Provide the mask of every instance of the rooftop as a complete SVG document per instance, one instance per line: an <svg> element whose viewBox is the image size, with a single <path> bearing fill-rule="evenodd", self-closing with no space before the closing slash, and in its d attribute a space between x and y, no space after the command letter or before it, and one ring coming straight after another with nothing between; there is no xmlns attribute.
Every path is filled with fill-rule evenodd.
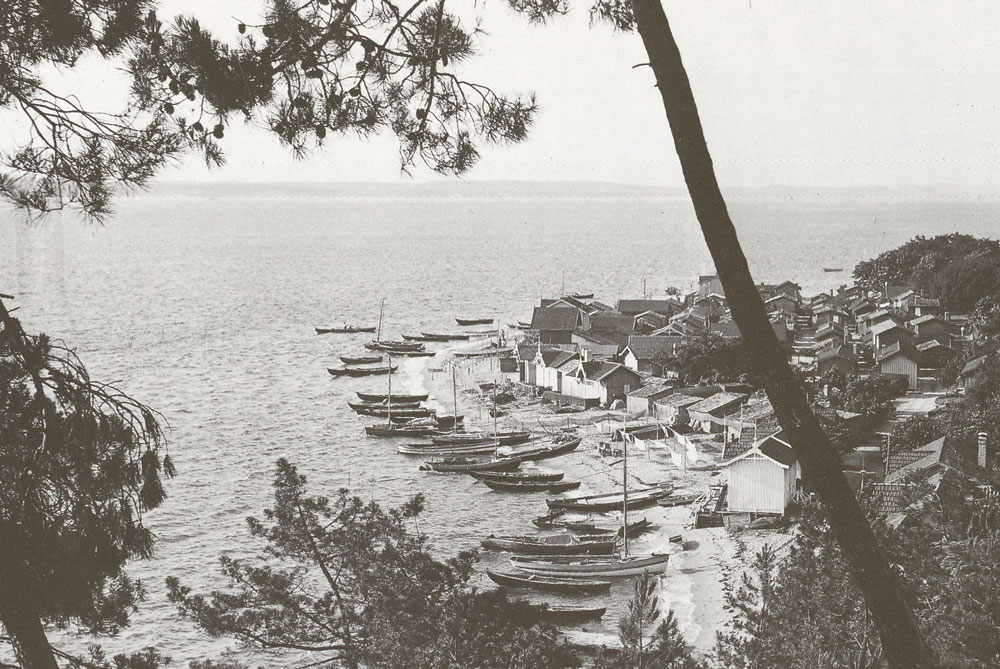
<svg viewBox="0 0 1000 669"><path fill-rule="evenodd" d="M666 355L674 355L678 346L683 342L683 337L675 336L631 335L628 340L627 349L639 360L650 360L661 354Z"/></svg>
<svg viewBox="0 0 1000 669"><path fill-rule="evenodd" d="M701 413L709 413L725 409L730 406L743 401L745 395L726 392L721 392L713 395L690 407L690 411Z"/></svg>
<svg viewBox="0 0 1000 669"><path fill-rule="evenodd" d="M556 307L534 307L530 329L545 331L571 331L576 328L579 320L579 312L571 306L560 306Z"/></svg>

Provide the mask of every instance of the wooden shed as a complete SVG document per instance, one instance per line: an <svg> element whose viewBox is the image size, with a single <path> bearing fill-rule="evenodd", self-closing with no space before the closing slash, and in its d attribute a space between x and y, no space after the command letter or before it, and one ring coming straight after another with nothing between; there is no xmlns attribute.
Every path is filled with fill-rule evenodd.
<svg viewBox="0 0 1000 669"><path fill-rule="evenodd" d="M723 463L728 477L728 508L729 512L760 514L783 514L796 492L801 475L799 465L790 445L785 439L783 431L760 439L751 448Z"/></svg>

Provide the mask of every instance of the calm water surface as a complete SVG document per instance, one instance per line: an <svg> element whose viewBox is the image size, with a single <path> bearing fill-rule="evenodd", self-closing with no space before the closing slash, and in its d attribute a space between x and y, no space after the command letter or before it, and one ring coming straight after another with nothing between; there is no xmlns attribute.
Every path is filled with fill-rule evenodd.
<svg viewBox="0 0 1000 669"><path fill-rule="evenodd" d="M379 299L386 298L386 333L455 329L453 316L498 316L502 322L527 318L539 297L557 294L564 280L567 291L593 291L607 302L656 292L672 284L687 289L698 274L713 271L689 203L672 199L366 199L191 197L139 197L118 202L118 214L104 228L57 216L33 226L0 212L0 292L15 294L25 328L60 337L76 348L96 379L111 381L160 410L171 424L170 451L180 475L169 483L169 499L147 519L160 540L156 559L134 565L130 572L146 581L150 594L128 631L105 646L120 651L155 644L179 662L216 655L233 641L209 639L175 615L164 598L163 577L174 574L198 589L222 585L216 570L218 555L253 553L243 519L268 505L274 460L284 455L296 462L317 493L348 485L367 497L395 504L419 490L428 494L429 510L421 525L444 553L472 546L485 534L520 532L542 502L494 495L455 477L423 476L388 444L367 438L345 402L358 387L381 388L384 381L343 382L324 372L340 353L361 352L362 338L316 337L315 324L377 321ZM955 231L996 237L1000 208L993 203L878 200L768 200L736 200L730 204L756 277L767 282L792 278L812 292L845 282L854 263L912 237ZM427 361L408 361L394 380L404 387L420 387ZM250 661L277 667L299 659L251 656ZM823 274L823 266L845 267L847 274Z"/></svg>

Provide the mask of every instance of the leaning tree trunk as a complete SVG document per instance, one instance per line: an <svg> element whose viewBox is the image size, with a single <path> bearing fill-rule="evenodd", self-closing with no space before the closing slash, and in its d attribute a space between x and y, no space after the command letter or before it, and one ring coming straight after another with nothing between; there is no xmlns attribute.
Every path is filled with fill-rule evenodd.
<svg viewBox="0 0 1000 669"><path fill-rule="evenodd" d="M0 622L6 630L19 665L24 669L57 669L58 666L33 601L28 584L30 580L23 569L13 563L16 558L8 554L0 547Z"/></svg>
<svg viewBox="0 0 1000 669"><path fill-rule="evenodd" d="M796 379L773 330L757 290L718 184L688 77L660 0L632 0L633 15L656 79L689 193L735 320L780 423L802 465L803 475L822 503L836 537L851 565L881 637L884 652L890 666L908 669L933 666L913 614L903 598L900 587L841 471L839 462Z"/></svg>

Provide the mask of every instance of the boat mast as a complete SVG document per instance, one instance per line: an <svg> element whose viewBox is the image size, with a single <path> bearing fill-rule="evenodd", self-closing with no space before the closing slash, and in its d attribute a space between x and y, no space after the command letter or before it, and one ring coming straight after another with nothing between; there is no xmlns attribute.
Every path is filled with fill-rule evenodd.
<svg viewBox="0 0 1000 669"><path fill-rule="evenodd" d="M452 432L454 434L457 430L458 419L457 408L457 398L456 375L456 365L453 359L452 370L453 393L454 416Z"/></svg>
<svg viewBox="0 0 1000 669"><path fill-rule="evenodd" d="M385 298L383 297L381 301L380 308L380 312L377 331L376 336L376 342L380 341L381 330L383 317L384 305Z"/></svg>
<svg viewBox="0 0 1000 669"><path fill-rule="evenodd" d="M623 545L622 560L628 558L628 504L627 481L627 413L623 419L622 437L623 443L623 527L622 531L623 537Z"/></svg>
<svg viewBox="0 0 1000 669"><path fill-rule="evenodd" d="M387 406L388 427L391 429L393 427L391 410L392 404L391 381L392 375L392 361L391 354L387 352L388 366L388 383Z"/></svg>

